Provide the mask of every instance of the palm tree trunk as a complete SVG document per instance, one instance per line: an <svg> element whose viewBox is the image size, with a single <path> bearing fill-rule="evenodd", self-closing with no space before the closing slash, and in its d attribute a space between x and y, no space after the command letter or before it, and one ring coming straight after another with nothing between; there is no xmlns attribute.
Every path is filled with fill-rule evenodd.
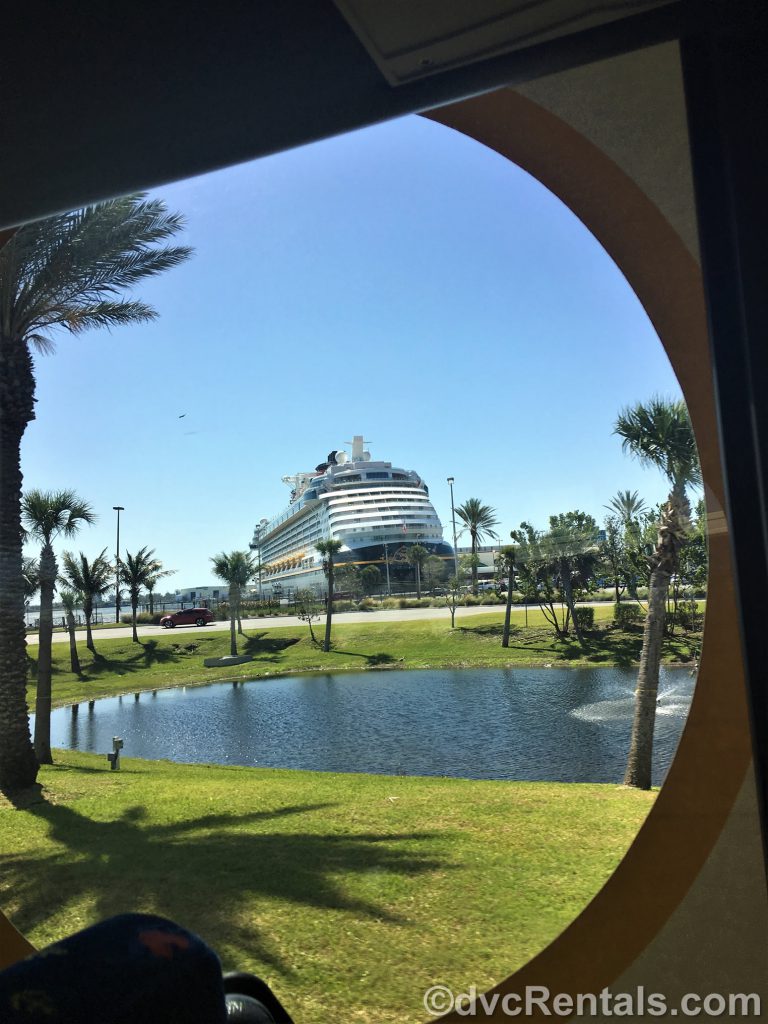
<svg viewBox="0 0 768 1024"><path fill-rule="evenodd" d="M81 665L80 665L75 633L75 620L73 612L70 609L67 613L67 627L69 635L70 655L70 664L72 673L81 676Z"/></svg>
<svg viewBox="0 0 768 1024"><path fill-rule="evenodd" d="M472 584L471 582L473 596L477 596L478 592L478 577L477 554L477 535L473 532L471 535L471 547L472 557L471 576Z"/></svg>
<svg viewBox="0 0 768 1024"><path fill-rule="evenodd" d="M513 594L514 580L514 565L510 564L508 584L502 642L502 648L508 648L509 646L511 611Z"/></svg>
<svg viewBox="0 0 768 1024"><path fill-rule="evenodd" d="M153 589L148 589L149 599L149 611L150 615L154 615L154 606L153 593Z"/></svg>
<svg viewBox="0 0 768 1024"><path fill-rule="evenodd" d="M230 604L230 654L233 656L237 656L238 652L237 643L236 618L236 613Z"/></svg>
<svg viewBox="0 0 768 1024"><path fill-rule="evenodd" d="M132 620L132 641L138 644L139 640L137 630L137 617L138 597L132 595L131 598Z"/></svg>
<svg viewBox="0 0 768 1024"><path fill-rule="evenodd" d="M418 561L416 564L416 574L417 596L417 600L421 600L421 580L420 567Z"/></svg>
<svg viewBox="0 0 768 1024"><path fill-rule="evenodd" d="M11 792L27 788L35 784L38 767L31 741L26 696L27 666L24 591L22 568L22 542L20 529L22 478L19 457L21 439L27 424L34 416L34 382L31 357L25 347L3 338L0 344L0 666L0 790Z"/></svg>
<svg viewBox="0 0 768 1024"><path fill-rule="evenodd" d="M668 572L657 568L651 575L648 604L635 700L635 706L631 741L624 784L647 790L651 787L653 739L668 589L670 576Z"/></svg>
<svg viewBox="0 0 768 1024"><path fill-rule="evenodd" d="M239 594L236 587L230 586L229 600L230 606L230 654L235 657L238 654L237 643L236 620L239 603Z"/></svg>
<svg viewBox="0 0 768 1024"><path fill-rule="evenodd" d="M683 485L678 482L674 486L662 511L656 548L651 560L651 573L649 582L648 609L645 621L630 749L624 783L642 789L651 788L653 739L660 667L665 626L666 610L671 577L677 570L679 553L690 519L690 508Z"/></svg>
<svg viewBox="0 0 768 1024"><path fill-rule="evenodd" d="M47 541L42 548L40 559L40 619L38 635L38 667L35 712L34 743L35 754L40 764L52 764L52 757L50 745L50 724L52 681L52 663L53 599L57 570L55 557L51 544Z"/></svg>
<svg viewBox="0 0 768 1024"><path fill-rule="evenodd" d="M92 631L91 620L93 612L93 607L92 598L86 595L83 599L83 608L86 625L86 646L95 656L96 652L93 640Z"/></svg>
<svg viewBox="0 0 768 1024"><path fill-rule="evenodd" d="M330 651L333 604L333 560L329 555L328 578L328 597L325 633L323 649L326 653Z"/></svg>

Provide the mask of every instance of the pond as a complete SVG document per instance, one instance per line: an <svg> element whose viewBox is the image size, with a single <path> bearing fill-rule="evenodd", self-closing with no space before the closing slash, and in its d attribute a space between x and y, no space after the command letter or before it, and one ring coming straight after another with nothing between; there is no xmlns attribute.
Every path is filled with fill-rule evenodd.
<svg viewBox="0 0 768 1024"><path fill-rule="evenodd" d="M113 734L124 738L124 756L192 762L332 771L502 779L616 783L622 780L630 738L636 670L613 668L583 669L513 669L387 671L332 675L309 675L164 690L97 701L92 709L82 703L77 714L65 707L52 714L52 746L107 753ZM686 669L662 669L654 748L654 784L661 784L674 754L691 700L694 680Z"/></svg>

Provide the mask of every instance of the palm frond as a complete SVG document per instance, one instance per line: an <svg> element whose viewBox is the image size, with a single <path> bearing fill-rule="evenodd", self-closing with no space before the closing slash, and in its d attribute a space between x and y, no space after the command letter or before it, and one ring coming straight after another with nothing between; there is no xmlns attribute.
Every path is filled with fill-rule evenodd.
<svg viewBox="0 0 768 1024"><path fill-rule="evenodd" d="M76 556L69 552L64 552L62 559L62 569L60 577L70 588L79 592L87 599L104 595L111 586L113 580L114 568L106 556L107 549L105 549L91 561L81 552Z"/></svg>
<svg viewBox="0 0 768 1024"><path fill-rule="evenodd" d="M22 497L22 521L28 534L46 543L50 543L55 536L60 535L71 537L78 531L81 525L95 523L96 517L90 505L78 496L74 490L48 491L33 489L24 493Z"/></svg>
<svg viewBox="0 0 768 1024"><path fill-rule="evenodd" d="M470 498L455 509L456 514L469 530L471 535L478 540L488 537L497 537L494 528L500 522L496 517L496 510L490 506L483 503L477 498Z"/></svg>
<svg viewBox="0 0 768 1024"><path fill-rule="evenodd" d="M156 314L149 304L120 298L121 294L145 278L165 272L188 259L193 250L188 246L162 244L184 228L184 218L168 211L160 200L147 200L144 193L112 200L20 228L0 253L0 329L5 337L19 338L41 351L50 351L53 343L50 333L60 328L76 334L91 327L110 327L152 319Z"/></svg>
<svg viewBox="0 0 768 1024"><path fill-rule="evenodd" d="M249 552L236 550L229 553L221 553L211 558L214 575L231 586L245 586L255 577L257 570L253 554Z"/></svg>
<svg viewBox="0 0 768 1024"><path fill-rule="evenodd" d="M643 465L655 467L663 472L673 486L684 487L689 484L698 484L701 478L698 455L691 422L685 403L681 400L671 400L655 396L646 403L639 403L622 411L617 418L614 429L615 433L622 438L622 447Z"/></svg>

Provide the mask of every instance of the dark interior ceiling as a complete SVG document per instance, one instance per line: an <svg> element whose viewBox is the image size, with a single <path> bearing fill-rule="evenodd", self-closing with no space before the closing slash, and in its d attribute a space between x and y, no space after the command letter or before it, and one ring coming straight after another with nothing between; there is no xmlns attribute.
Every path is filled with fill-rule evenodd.
<svg viewBox="0 0 768 1024"><path fill-rule="evenodd" d="M426 69L422 78L395 87L389 83L332 0L261 0L257 3L234 0L194 4L112 5L86 0L76 5L30 0L3 24L0 60L0 139L0 228L75 207L83 203L207 171L396 116L436 106L506 84L514 84L581 63L675 37L696 6L682 0L584 29L580 17L562 28L558 37L481 60L473 53L476 42L471 23L464 65L452 58L449 70ZM560 19L564 6L583 11L586 0L557 0ZM506 6L541 7L544 0L506 0ZM624 6L630 11L658 0L627 0ZM465 4L474 19L477 9Z"/></svg>

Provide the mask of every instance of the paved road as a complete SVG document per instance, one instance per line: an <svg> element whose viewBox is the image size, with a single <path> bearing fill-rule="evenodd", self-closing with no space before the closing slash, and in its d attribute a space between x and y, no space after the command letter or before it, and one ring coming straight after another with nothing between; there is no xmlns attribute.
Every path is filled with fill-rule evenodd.
<svg viewBox="0 0 768 1024"><path fill-rule="evenodd" d="M446 608L418 608L414 609L391 609L372 612L338 612L334 614L334 622L347 623L387 622L434 619L450 619L450 611ZM243 619L243 629L276 628L307 627L294 615ZM94 631L94 640L132 637L131 626L117 626L113 628L100 628ZM457 608L456 618L464 618L495 611L502 612L502 606L476 606ZM160 626L138 625L139 636L153 636L173 632ZM53 635L53 642L68 642L68 634L58 629ZM175 627L174 635L181 636L200 629L194 627ZM209 631L228 629L228 623L216 622L205 628ZM27 644L36 644L38 640L37 634L27 634ZM78 640L86 640L85 630L77 630L76 635ZM515 611L523 611L517 607Z"/></svg>

